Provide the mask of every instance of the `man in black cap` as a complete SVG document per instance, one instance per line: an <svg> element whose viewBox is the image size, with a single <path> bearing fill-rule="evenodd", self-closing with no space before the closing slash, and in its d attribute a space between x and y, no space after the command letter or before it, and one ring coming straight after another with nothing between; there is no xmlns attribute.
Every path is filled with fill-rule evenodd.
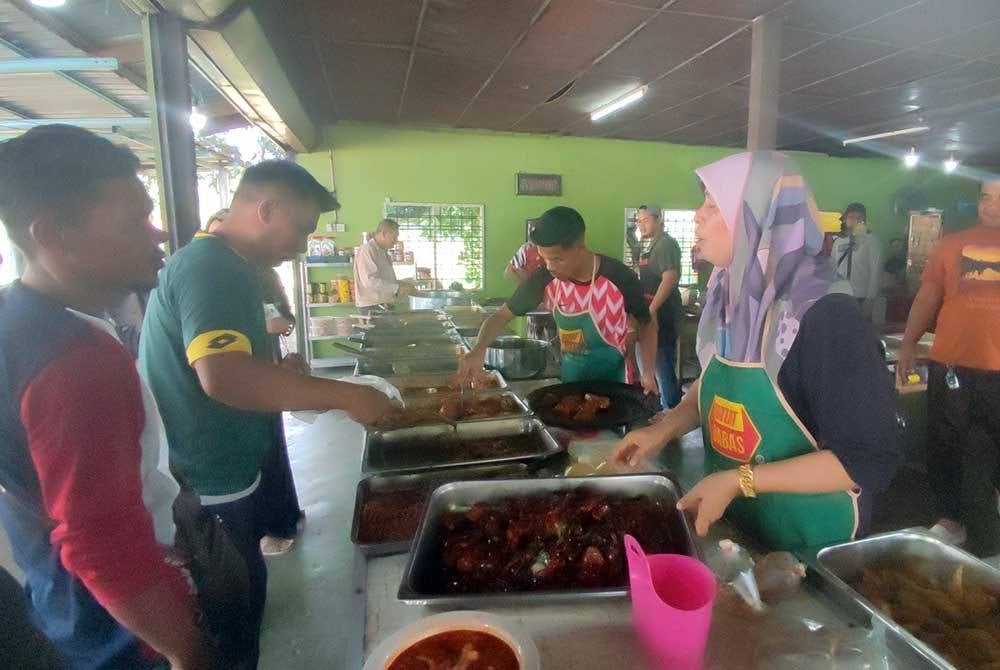
<svg viewBox="0 0 1000 670"><path fill-rule="evenodd" d="M273 363L257 269L276 265L301 253L322 212L338 208L338 202L303 168L288 161L267 161L247 169L235 194L228 215L213 228L213 234L198 233L193 241L172 256L162 272L158 289L151 295L143 328L140 356L141 371L156 396L168 436L171 469L182 488L183 500L195 500L196 513L182 514L177 506L178 538L197 538L205 519L220 518L225 534L242 558L249 580L249 606L245 615L207 621L231 668L256 668L259 651L259 631L266 594L266 569L259 544L264 532L260 483L265 456L273 447L274 425L283 410L343 410L362 423L373 423L391 407L387 396L368 387L311 377Z"/></svg>
<svg viewBox="0 0 1000 670"><path fill-rule="evenodd" d="M831 255L836 263L838 276L850 283L854 297L858 299L866 318L871 321L875 302L880 293L882 278L882 254L881 245L877 237L868 230L866 209L863 204L855 202L848 205L841 217L842 227L842 235L834 243Z"/></svg>

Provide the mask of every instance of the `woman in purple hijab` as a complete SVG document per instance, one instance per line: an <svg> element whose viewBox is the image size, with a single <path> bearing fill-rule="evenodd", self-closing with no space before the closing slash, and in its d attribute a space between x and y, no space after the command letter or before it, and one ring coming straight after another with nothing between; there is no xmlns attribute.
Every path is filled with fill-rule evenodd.
<svg viewBox="0 0 1000 670"><path fill-rule="evenodd" d="M618 446L616 458L633 465L663 449L670 441L700 426L703 434L706 477L679 501L679 507L693 512L698 535L705 535L710 525L723 516L771 549L802 549L851 540L867 528L874 498L890 484L900 461L891 378L880 354L877 339L868 327L856 302L836 287L831 261L820 256L823 238L811 193L792 160L777 151L734 155L697 170L706 195L695 217L698 252L714 266L698 331L697 350L703 372L678 407L656 425L630 432Z"/></svg>

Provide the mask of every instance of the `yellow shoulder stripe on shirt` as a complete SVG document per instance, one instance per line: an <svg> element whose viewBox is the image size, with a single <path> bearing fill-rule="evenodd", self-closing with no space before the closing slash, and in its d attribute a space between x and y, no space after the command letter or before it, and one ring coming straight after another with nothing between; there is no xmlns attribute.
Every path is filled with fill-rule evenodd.
<svg viewBox="0 0 1000 670"><path fill-rule="evenodd" d="M213 330L201 334L195 337L188 346L186 352L188 362L190 366L196 361L207 356L224 353L237 352L243 352L252 355L252 347L248 337L238 331L230 330Z"/></svg>

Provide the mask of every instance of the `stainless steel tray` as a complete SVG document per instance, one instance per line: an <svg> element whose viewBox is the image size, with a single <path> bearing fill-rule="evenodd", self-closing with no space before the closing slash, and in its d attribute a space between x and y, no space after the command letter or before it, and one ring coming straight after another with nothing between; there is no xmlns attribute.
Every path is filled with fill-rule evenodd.
<svg viewBox="0 0 1000 670"><path fill-rule="evenodd" d="M402 310L369 315L366 319L374 325L379 326L383 325L394 328L401 327L406 327L412 325L438 322L447 320L447 316L442 313L433 311L421 310L412 311L408 310Z"/></svg>
<svg viewBox="0 0 1000 670"><path fill-rule="evenodd" d="M385 380L399 389L404 399L450 393L452 390L446 390L450 381L454 376L454 371L450 374L434 374L412 375L401 377L390 377ZM502 390L508 388L507 382L499 372L493 371L486 371L486 375L496 381L497 387L482 389L488 391Z"/></svg>
<svg viewBox="0 0 1000 670"><path fill-rule="evenodd" d="M436 552L439 536L439 521L444 512L469 507L478 502L491 502L514 496L538 496L550 493L584 489L630 497L644 495L663 500L672 513L669 519L671 534L677 546L670 548L677 553L698 557L696 545L686 517L674 507L681 495L680 486L662 474L637 474L592 478L556 478L450 483L437 488L430 498L404 572L398 594L401 601L455 607L489 607L501 605L534 604L622 597L628 595L627 587L496 593L473 593L455 594L443 593L434 586L438 562Z"/></svg>
<svg viewBox="0 0 1000 670"><path fill-rule="evenodd" d="M401 424L388 428L377 427L380 432L402 430L419 426L426 426L442 424L449 426L517 418L525 418L531 416L532 412L522 399L514 393L508 390L493 389L472 394L467 393L465 398L471 400L475 398L500 397L507 399L516 407L516 411L490 417L464 419L452 421L435 416L431 419L410 424ZM411 398L406 401L407 408L421 408L437 406L446 398L456 394L445 394L443 395L432 395L416 398Z"/></svg>
<svg viewBox="0 0 1000 670"><path fill-rule="evenodd" d="M995 586L995 592L1000 595L1000 572L959 548L946 544L923 529L910 529L882 534L822 549L810 563L821 581L819 587L858 621L878 625L884 629L887 647L900 667L919 669L934 669L955 670L955 666L888 616L884 614L849 584L857 580L865 567L887 560L916 559L926 561L940 576L949 576L961 565L978 583Z"/></svg>
<svg viewBox="0 0 1000 670"><path fill-rule="evenodd" d="M451 357L456 358L466 353L468 349L463 342L442 341L444 342L418 342L405 344L401 343L392 345L383 342L381 346L370 347L362 343L362 348L366 356L375 357L381 359L391 359L400 360L414 358L439 357Z"/></svg>
<svg viewBox="0 0 1000 670"><path fill-rule="evenodd" d="M417 523L414 527L414 536L427 501L435 488L440 485L456 481L461 481L517 477L527 473L527 464L514 462L501 464L399 475L374 475L360 481L357 487L351 535L352 541L363 554L369 558L409 552L413 538L375 543L362 541L360 537L364 504L372 494L415 491L426 494L417 513Z"/></svg>
<svg viewBox="0 0 1000 670"><path fill-rule="evenodd" d="M453 374L457 372L458 366L458 360L456 356L428 356L413 358L388 358L371 359L359 358L355 368L355 375L375 375L384 377L420 374Z"/></svg>
<svg viewBox="0 0 1000 670"><path fill-rule="evenodd" d="M451 328L440 328L435 330L429 330L411 331L407 329L391 330L387 329L369 330L351 336L351 340L369 348L378 347L385 347L392 348L404 346L411 344L428 344L433 343L445 345L462 343L462 337Z"/></svg>
<svg viewBox="0 0 1000 670"><path fill-rule="evenodd" d="M366 431L362 468L364 473L389 472L410 472L496 463L544 459L563 452L564 448L556 441L541 422L532 417L506 417L497 419L422 426L407 429L387 431ZM459 460L454 451L461 441L503 437L516 437L529 436L525 449L500 455L491 454Z"/></svg>

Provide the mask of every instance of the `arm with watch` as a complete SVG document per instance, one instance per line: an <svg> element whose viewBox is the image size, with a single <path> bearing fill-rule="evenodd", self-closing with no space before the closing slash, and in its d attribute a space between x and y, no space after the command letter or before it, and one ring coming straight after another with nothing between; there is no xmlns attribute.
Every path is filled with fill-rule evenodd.
<svg viewBox="0 0 1000 670"><path fill-rule="evenodd" d="M775 462L753 466L749 465L708 475L690 490L678 503L678 508L691 511L695 518L695 529L699 536L704 536L711 525L720 519L732 500L740 496L754 497L759 493L826 493L858 488L834 452L824 450ZM697 400L700 382L695 383L678 406L667 414L659 423L630 432L618 445L614 459L634 466L646 458L654 456L671 441L699 427L701 419Z"/></svg>

